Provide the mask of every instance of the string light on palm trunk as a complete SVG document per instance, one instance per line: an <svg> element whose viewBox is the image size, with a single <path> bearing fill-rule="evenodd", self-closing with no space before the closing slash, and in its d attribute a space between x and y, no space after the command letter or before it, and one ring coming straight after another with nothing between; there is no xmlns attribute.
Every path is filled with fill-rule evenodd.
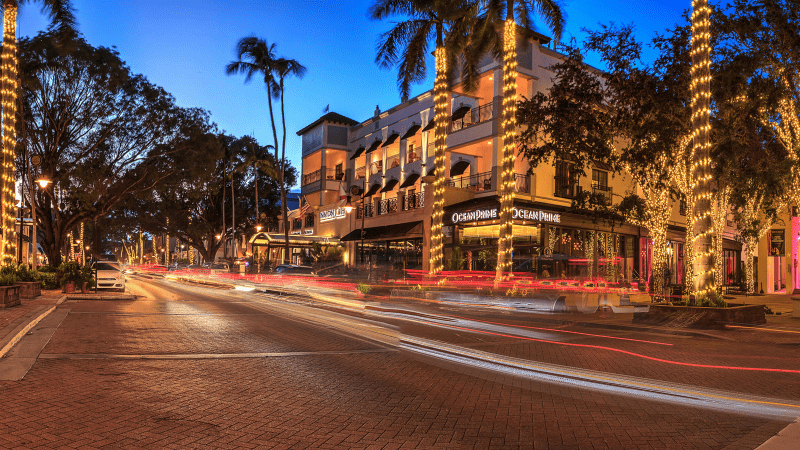
<svg viewBox="0 0 800 450"><path fill-rule="evenodd" d="M433 203L429 273L434 276L443 270L443 226L444 188L445 180L444 176L446 152L446 129L448 118L447 108L448 102L446 70L447 70L447 55L444 47L438 47L435 52L436 66L436 77L434 85L434 118L435 124L434 155L435 179L433 183Z"/></svg>
<svg viewBox="0 0 800 450"><path fill-rule="evenodd" d="M15 201L14 188L15 184L14 167L16 139L15 135L17 96L17 76L16 33L17 11L16 5L10 4L4 8L4 34L2 56L2 78L0 82L2 86L2 94L3 141L2 176L2 185L0 194L2 198L2 249L4 263L14 259L16 252L16 243L12 236L15 226L14 199Z"/></svg>
<svg viewBox="0 0 800 450"><path fill-rule="evenodd" d="M695 215L693 219L696 226L694 235L695 245L692 264L695 269L695 286L698 293L707 293L713 286L714 269L711 263L714 251L710 241L714 230L712 213L710 139L710 102L711 98L710 83L711 78L710 67L710 10L707 0L694 0L692 12L691 75L691 84L692 132L691 137L695 159L692 166L695 183L695 202L696 210L686 213Z"/></svg>
<svg viewBox="0 0 800 450"><path fill-rule="evenodd" d="M516 116L517 107L516 102L517 89L516 24L512 17L505 21L503 43L504 47L503 76L503 105L501 123L503 151L499 191L500 197L498 255L498 263L496 280L500 282L506 280L512 268L513 242L513 230L512 219L515 182Z"/></svg>

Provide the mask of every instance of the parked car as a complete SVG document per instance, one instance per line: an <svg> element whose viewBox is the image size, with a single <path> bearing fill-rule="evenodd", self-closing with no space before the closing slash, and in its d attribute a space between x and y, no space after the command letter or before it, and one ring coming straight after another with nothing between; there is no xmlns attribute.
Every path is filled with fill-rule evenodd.
<svg viewBox="0 0 800 450"><path fill-rule="evenodd" d="M308 266L303 266L288 264L284 264L276 266L276 273L281 274L293 274L313 275L314 273L313 268Z"/></svg>
<svg viewBox="0 0 800 450"><path fill-rule="evenodd" d="M92 269L97 271L97 289L113 289L125 292L126 278L118 262L114 261L99 261L93 264Z"/></svg>

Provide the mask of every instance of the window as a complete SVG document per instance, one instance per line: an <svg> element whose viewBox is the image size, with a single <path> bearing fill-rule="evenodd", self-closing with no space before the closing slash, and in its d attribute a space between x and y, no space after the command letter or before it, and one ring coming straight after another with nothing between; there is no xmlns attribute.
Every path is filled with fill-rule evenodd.
<svg viewBox="0 0 800 450"><path fill-rule="evenodd" d="M580 190L576 185L576 180L572 170L572 163L565 161L557 161L556 164L555 187L555 196L562 198L573 198Z"/></svg>
<svg viewBox="0 0 800 450"><path fill-rule="evenodd" d="M600 170L593 169L592 174L592 181L593 187L600 188L608 188L608 172Z"/></svg>
<svg viewBox="0 0 800 450"><path fill-rule="evenodd" d="M343 180L344 178L343 165L344 164L340 163L335 166L335 179L338 180Z"/></svg>
<svg viewBox="0 0 800 450"><path fill-rule="evenodd" d="M684 198L681 198L679 204L679 214L683 216L687 216L687 204Z"/></svg>
<svg viewBox="0 0 800 450"><path fill-rule="evenodd" d="M419 158L415 150L414 144L413 142L409 142L407 146L407 154L406 161L407 163L411 163L417 161Z"/></svg>

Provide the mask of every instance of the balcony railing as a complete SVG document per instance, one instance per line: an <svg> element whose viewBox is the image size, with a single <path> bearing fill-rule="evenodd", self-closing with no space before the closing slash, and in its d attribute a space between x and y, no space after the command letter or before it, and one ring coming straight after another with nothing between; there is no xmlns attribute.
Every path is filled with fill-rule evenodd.
<svg viewBox="0 0 800 450"><path fill-rule="evenodd" d="M308 174L303 175L303 185L307 185L319 181L322 177L322 173L321 169L315 171ZM325 172L325 178L328 180L343 180L345 177L345 171L338 172L334 169L328 167Z"/></svg>
<svg viewBox="0 0 800 450"><path fill-rule="evenodd" d="M403 205L402 206L404 211L409 210L423 208L424 206L424 192L416 192L418 193L409 194L402 197L403 201Z"/></svg>
<svg viewBox="0 0 800 450"><path fill-rule="evenodd" d="M320 180L321 172L321 170L316 170L316 171L303 175L303 185L307 185L315 182Z"/></svg>
<svg viewBox="0 0 800 450"><path fill-rule="evenodd" d="M383 215L391 213L397 212L397 198L391 198L385 199L380 201L378 205L378 215Z"/></svg>
<svg viewBox="0 0 800 450"><path fill-rule="evenodd" d="M595 195L601 195L605 197L607 204L611 205L612 199L612 188L606 185L601 185L593 182L592 187L592 193Z"/></svg>
<svg viewBox="0 0 800 450"><path fill-rule="evenodd" d="M578 185L576 180L572 177L563 177L555 176L555 191L554 195L555 197L571 199L577 195L582 192L582 187Z"/></svg>
<svg viewBox="0 0 800 450"><path fill-rule="evenodd" d="M449 132L453 132L484 122L493 118L493 108L491 102L475 108L471 109L465 116L460 119L450 122Z"/></svg>
<svg viewBox="0 0 800 450"><path fill-rule="evenodd" d="M357 207L356 214L356 218L360 220L363 216L364 217L368 218L373 216L373 213L374 209L372 205L373 204L366 204L364 205L360 205ZM366 213L365 215L363 214Z"/></svg>
<svg viewBox="0 0 800 450"><path fill-rule="evenodd" d="M366 169L365 165L355 169L355 179L357 180L365 178L366 173Z"/></svg>
<svg viewBox="0 0 800 450"><path fill-rule="evenodd" d="M478 192L492 190L492 172L485 172L483 173L458 177L447 180L447 185L454 187L472 190Z"/></svg>

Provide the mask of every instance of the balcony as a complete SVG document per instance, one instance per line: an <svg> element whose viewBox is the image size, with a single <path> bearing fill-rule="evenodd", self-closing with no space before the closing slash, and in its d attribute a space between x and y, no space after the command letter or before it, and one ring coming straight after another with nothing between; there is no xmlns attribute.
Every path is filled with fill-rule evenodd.
<svg viewBox="0 0 800 450"><path fill-rule="evenodd" d="M360 219L363 217L370 218L368 217L373 217L373 213L374 209L372 205L368 203L364 204L358 206L356 212L356 219Z"/></svg>
<svg viewBox="0 0 800 450"><path fill-rule="evenodd" d="M448 129L448 133L450 133L464 129L492 119L493 117L493 106L491 102L472 109L465 115L463 117L456 120L451 120Z"/></svg>
<svg viewBox="0 0 800 450"><path fill-rule="evenodd" d="M387 169L390 169L395 168L400 166L400 158L399 154L395 154L391 156L387 156L386 161L386 165Z"/></svg>
<svg viewBox="0 0 800 450"><path fill-rule="evenodd" d="M612 188L606 185L601 185L593 182L592 187L592 195L599 195L605 197L607 205L611 205L612 201Z"/></svg>
<svg viewBox="0 0 800 450"><path fill-rule="evenodd" d="M303 175L302 184L303 186L308 185L321 180L322 178L322 169L314 171L308 174ZM327 168L325 172L325 180L344 180L346 174L342 171L338 172L334 169Z"/></svg>
<svg viewBox="0 0 800 450"><path fill-rule="evenodd" d="M358 180L364 179L366 176L366 169L365 165L355 169L355 179Z"/></svg>
<svg viewBox="0 0 800 450"><path fill-rule="evenodd" d="M415 162L421 159L421 155L419 153L415 152L408 152L406 156L406 164L410 164Z"/></svg>
<svg viewBox="0 0 800 450"><path fill-rule="evenodd" d="M383 164L382 160L379 160L374 162L369 165L369 174L372 175L382 174L383 172Z"/></svg>
<svg viewBox="0 0 800 450"><path fill-rule="evenodd" d="M453 178L446 180L446 185L459 188L472 190L477 192L488 191L492 189L492 172L486 172L477 174Z"/></svg>
<svg viewBox="0 0 800 450"><path fill-rule="evenodd" d="M391 213L397 212L397 197L381 200L378 204L377 215L383 215Z"/></svg>
<svg viewBox="0 0 800 450"><path fill-rule="evenodd" d="M408 194L402 197L402 209L405 211L416 209L424 208L424 192L416 192L418 193Z"/></svg>

